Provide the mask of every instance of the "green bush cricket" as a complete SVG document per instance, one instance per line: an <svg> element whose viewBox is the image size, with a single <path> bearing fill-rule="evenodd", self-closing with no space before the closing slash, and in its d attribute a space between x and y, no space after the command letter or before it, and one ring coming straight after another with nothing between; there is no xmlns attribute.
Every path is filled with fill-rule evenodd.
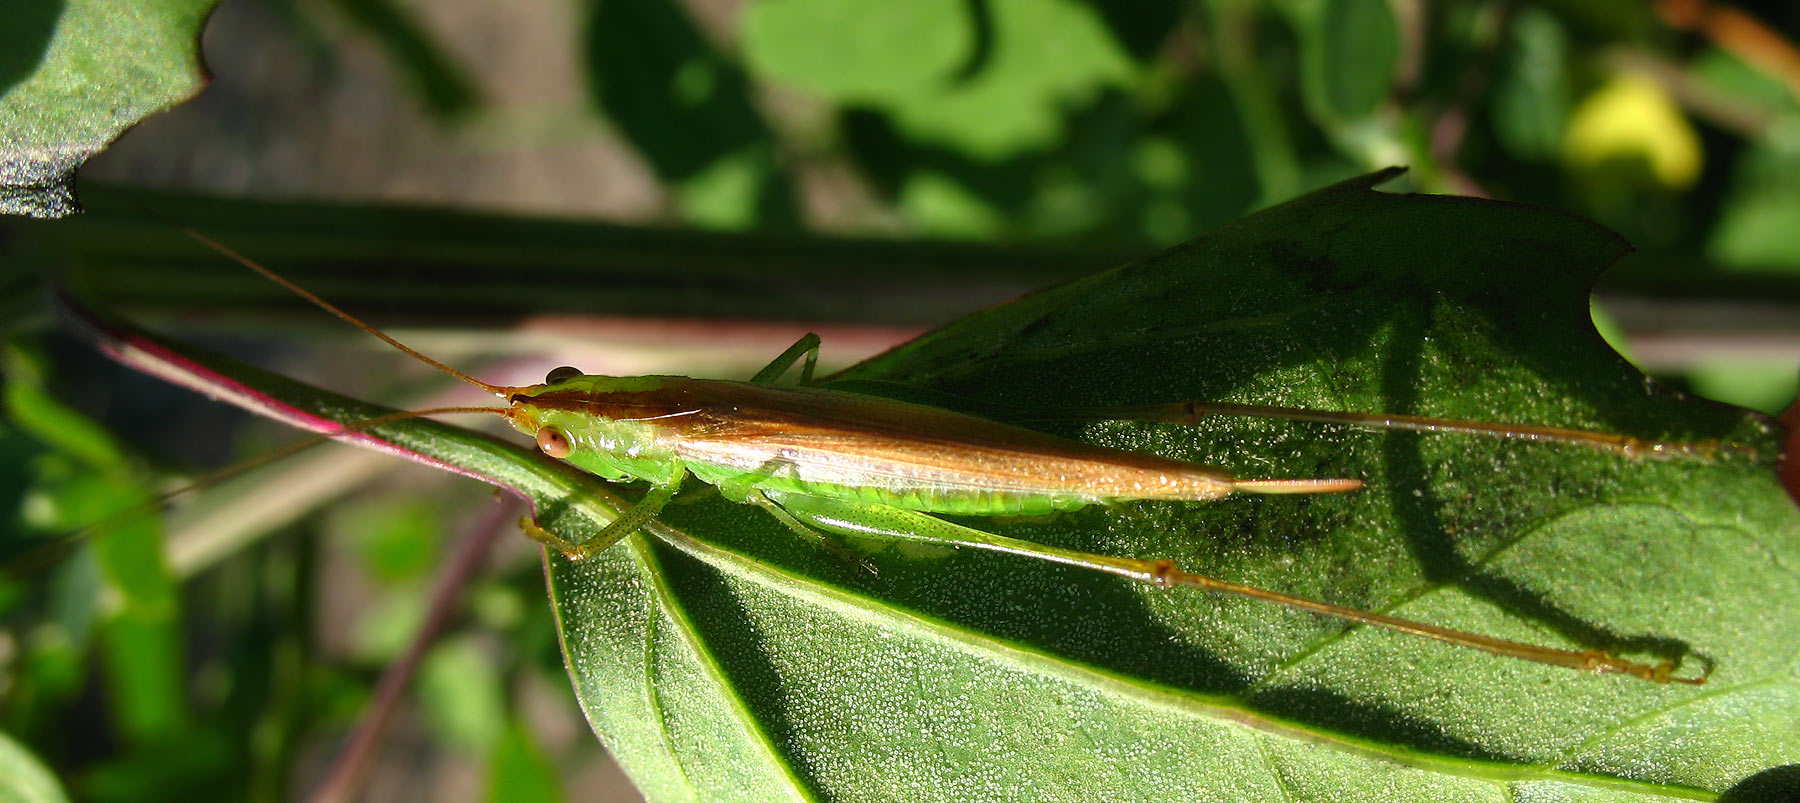
<svg viewBox="0 0 1800 803"><path fill-rule="evenodd" d="M486 383L414 350L229 248L191 230L192 237L411 356L505 400L505 406L421 410L350 426L346 432L401 418L448 412L496 414L535 441L542 452L612 482L645 481L650 491L597 535L575 544L525 518L520 525L527 535L574 560L594 556L655 518L691 478L712 487L728 500L761 508L792 531L869 571L877 570L842 539L879 539L999 552L1093 570L1164 588L1181 586L1257 599L1312 613L1528 661L1601 674L1622 674L1658 683L1703 684L1707 674L1677 675L1675 661L1636 662L1599 650L1559 649L1506 640L1293 596L1186 572L1169 560L1138 559L1069 550L1000 535L940 518L1038 515L1136 501L1209 502L1237 493L1272 494L1342 493L1363 487L1355 478L1238 479L1209 466L1065 439L972 414L814 384L820 340L809 333L746 382L666 376L618 377L587 375L572 367L556 368L540 384L510 387ZM1071 417L1190 422L1211 414L1282 418L1386 429L1465 434L1549 442L1603 450L1628 459L1711 454L1717 444L1667 443L1587 430L1414 416L1325 411L1191 401L1157 405L1047 411L993 408L997 417ZM798 365L797 383L780 383Z"/></svg>

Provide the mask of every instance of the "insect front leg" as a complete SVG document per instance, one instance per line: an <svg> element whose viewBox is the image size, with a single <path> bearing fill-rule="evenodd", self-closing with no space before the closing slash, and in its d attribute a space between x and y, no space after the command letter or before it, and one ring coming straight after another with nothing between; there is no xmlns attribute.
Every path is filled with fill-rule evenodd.
<svg viewBox="0 0 1800 803"><path fill-rule="evenodd" d="M545 529L532 516L522 519L519 526L525 535L558 551L571 560L583 560L598 554L623 538L637 531L656 516L679 491L685 475L684 471L671 482L654 486L634 505L623 511L596 535L580 543L571 542Z"/></svg>
<svg viewBox="0 0 1800 803"><path fill-rule="evenodd" d="M800 338L780 355L753 376L750 381L756 383L773 384L804 356L804 360L798 384L804 387L812 383L821 344L821 340L817 334L809 332Z"/></svg>
<svg viewBox="0 0 1800 803"><path fill-rule="evenodd" d="M998 535L912 511L866 503L770 491L767 497L800 521L826 531L849 536L897 539L976 549L1022 556L1089 569L1165 588L1180 586L1268 601L1294 609L1488 652L1493 654L1600 674L1623 674L1658 683L1678 682L1698 685L1706 681L1704 671L1697 677L1674 676L1675 663L1666 660L1653 664L1629 661L1598 650L1565 650L1525 644L1298 597L1187 572L1169 560L1146 560L1073 551Z"/></svg>

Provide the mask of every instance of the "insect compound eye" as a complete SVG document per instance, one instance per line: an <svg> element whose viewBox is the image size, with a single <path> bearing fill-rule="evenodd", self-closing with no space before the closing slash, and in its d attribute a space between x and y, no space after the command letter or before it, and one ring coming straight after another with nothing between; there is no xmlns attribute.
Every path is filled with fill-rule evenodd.
<svg viewBox="0 0 1800 803"><path fill-rule="evenodd" d="M562 366L553 369L547 373L545 380L546 384L556 384L575 377L583 375L580 369L570 366Z"/></svg>
<svg viewBox="0 0 1800 803"><path fill-rule="evenodd" d="M536 441L541 450L547 455L554 458L561 459L568 457L573 452L572 445L568 439L560 430L546 426L539 429L536 435Z"/></svg>

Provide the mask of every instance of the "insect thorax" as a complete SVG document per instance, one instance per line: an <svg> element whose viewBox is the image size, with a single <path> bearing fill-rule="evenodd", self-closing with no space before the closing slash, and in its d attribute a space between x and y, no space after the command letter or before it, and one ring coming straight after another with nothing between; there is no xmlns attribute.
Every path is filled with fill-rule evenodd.
<svg viewBox="0 0 1800 803"><path fill-rule="evenodd" d="M614 420L596 416L557 410L540 411L541 424L559 429L573 448L568 460L583 469L609 479L634 478L659 483L668 482L678 471L677 460L672 450L668 428L652 421Z"/></svg>

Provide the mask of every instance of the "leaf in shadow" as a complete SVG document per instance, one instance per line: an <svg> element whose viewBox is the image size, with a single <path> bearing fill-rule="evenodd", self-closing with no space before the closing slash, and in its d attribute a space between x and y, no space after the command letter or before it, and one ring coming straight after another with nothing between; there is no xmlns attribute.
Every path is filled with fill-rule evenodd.
<svg viewBox="0 0 1800 803"><path fill-rule="evenodd" d="M630 2L593 2L585 24L589 88L598 107L648 160L657 175L672 182L687 182L739 159L748 161L755 183L753 204L757 220L779 227L797 222L791 186L774 164L775 147L770 130L750 98L749 84L738 65L707 42L683 9L665 0L634 0Z"/></svg>
<svg viewBox="0 0 1800 803"><path fill-rule="evenodd" d="M434 43L426 30L415 21L409 13L389 0L335 0L335 4L349 19L369 33L385 51L399 72L407 76L418 90L428 111L441 117L453 117L473 111L482 102L479 90L450 55Z"/></svg>
<svg viewBox="0 0 1800 803"><path fill-rule="evenodd" d="M25 0L6 3L3 9L9 24L0 28L0 97L33 72L44 58L65 4L62 0Z"/></svg>

